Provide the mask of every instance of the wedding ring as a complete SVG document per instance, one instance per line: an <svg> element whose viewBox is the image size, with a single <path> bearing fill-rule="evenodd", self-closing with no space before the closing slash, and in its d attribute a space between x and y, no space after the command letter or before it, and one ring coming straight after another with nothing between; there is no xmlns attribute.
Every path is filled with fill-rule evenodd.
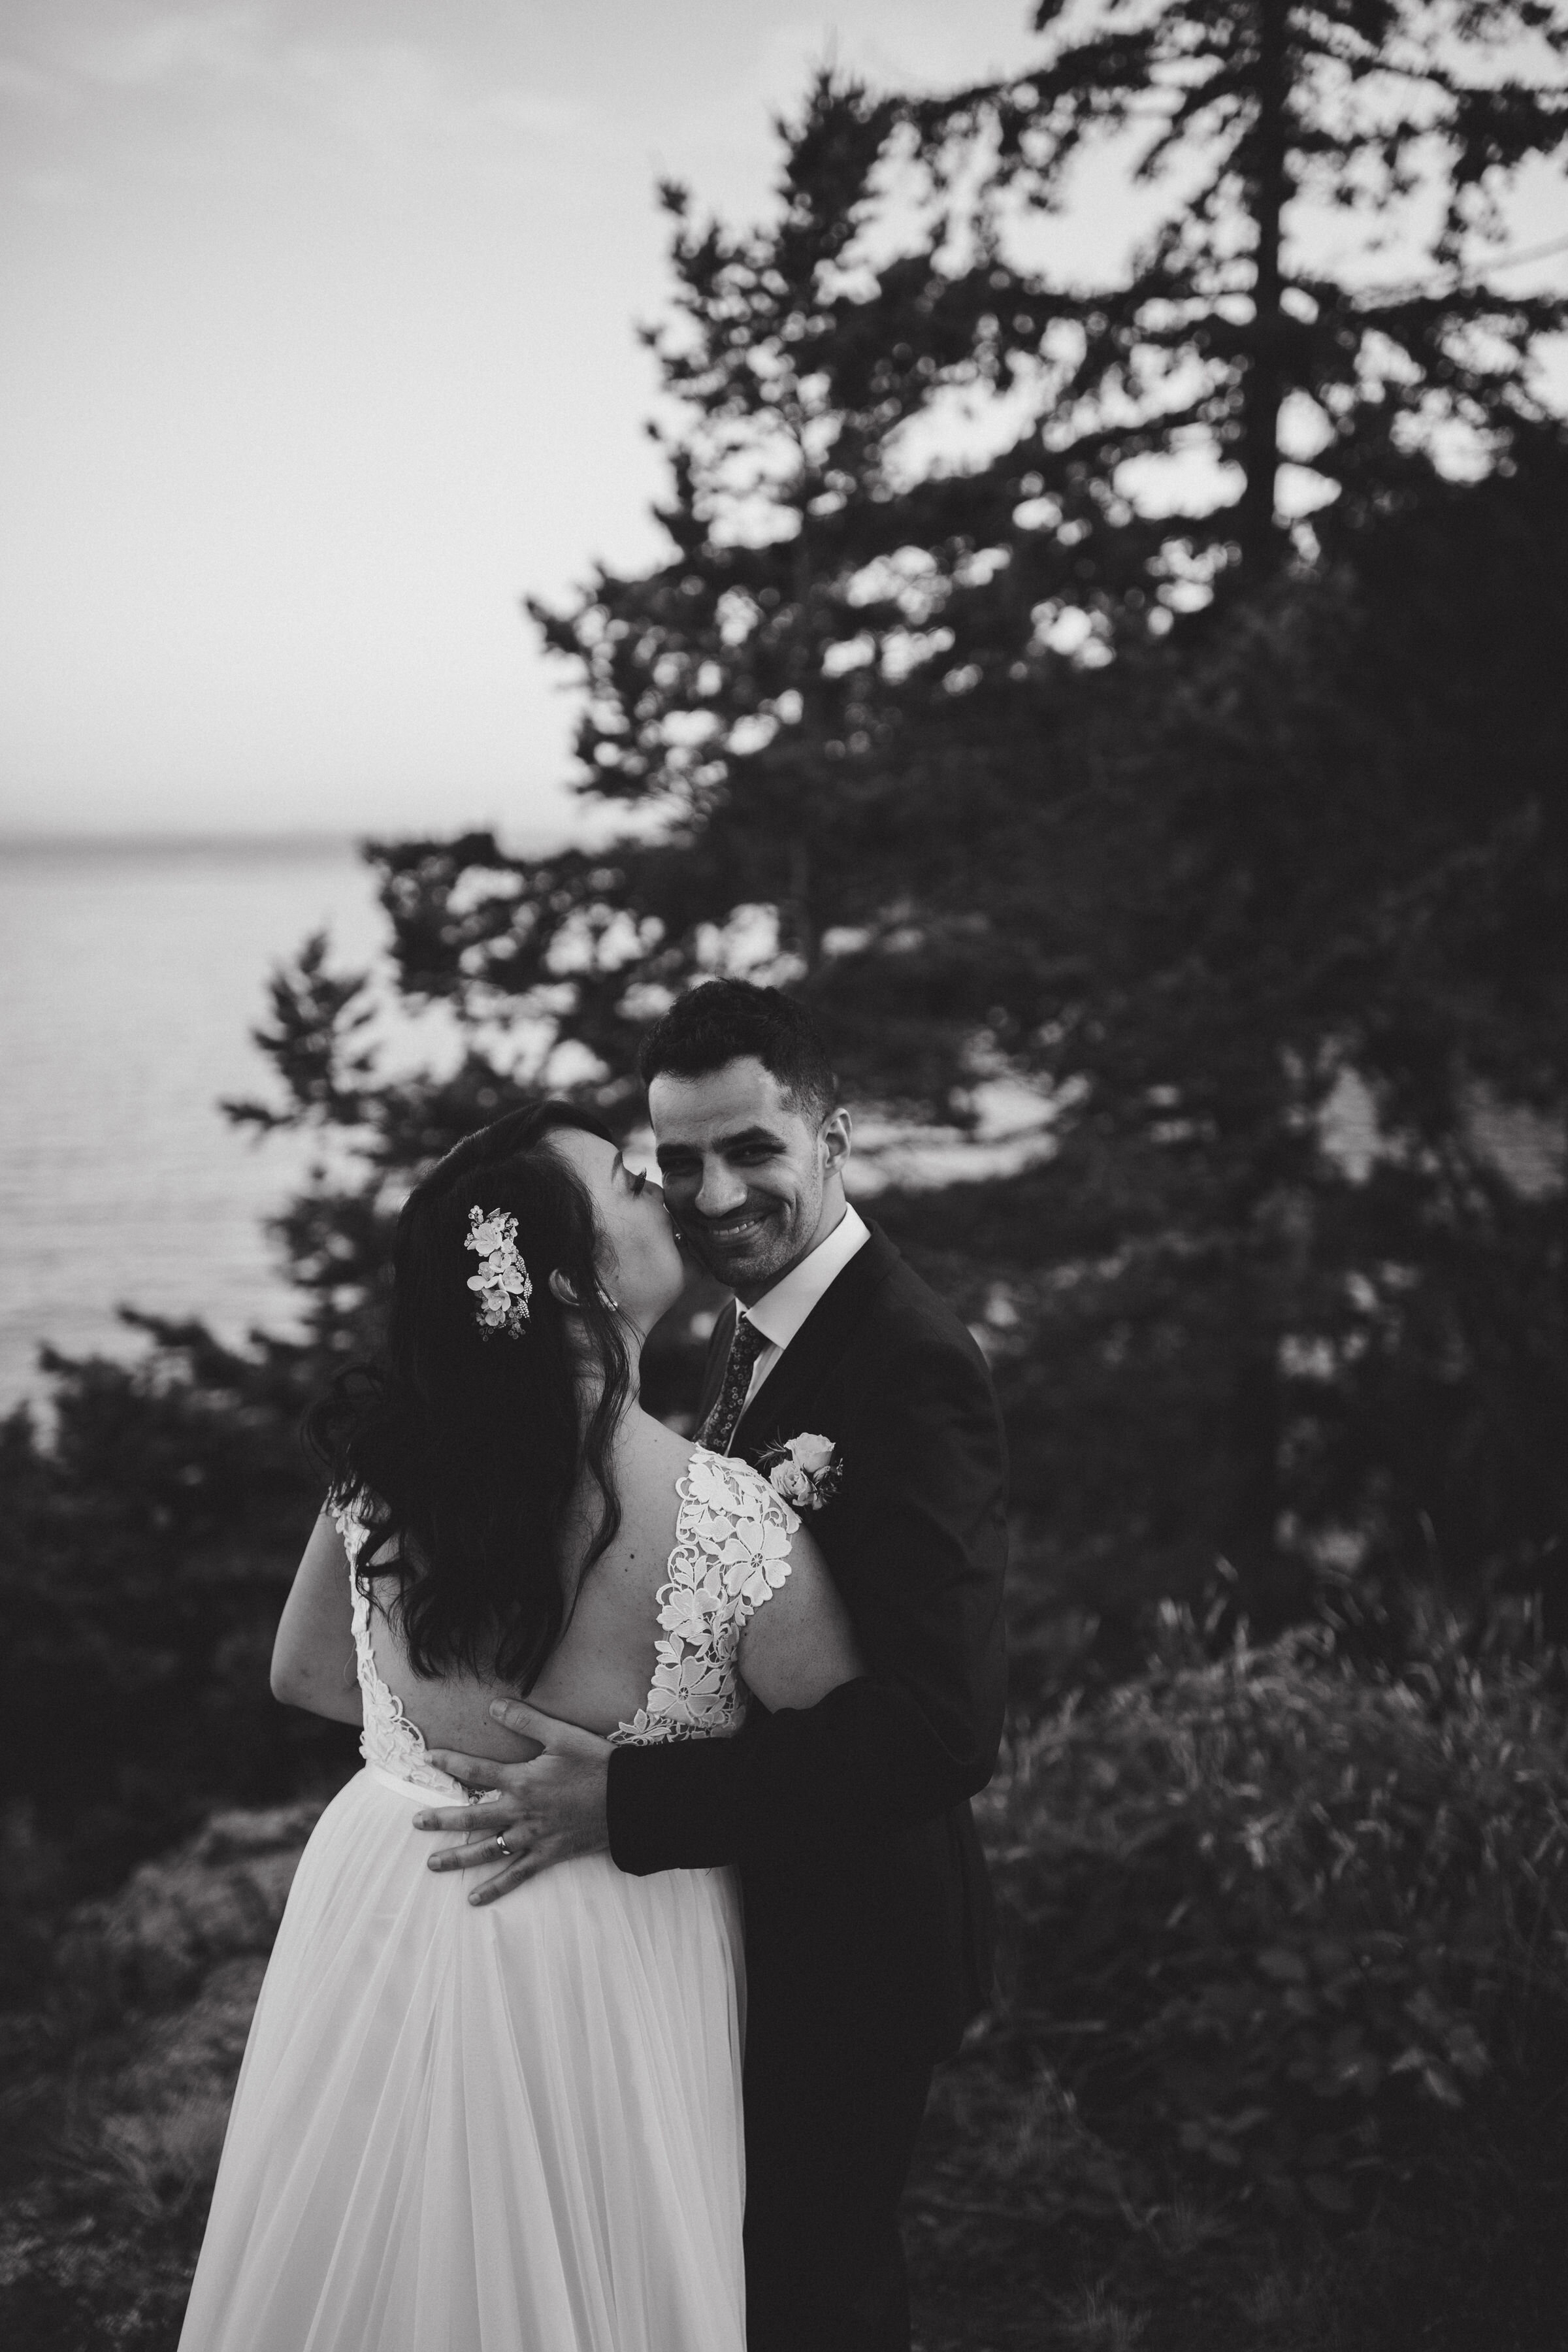
<svg viewBox="0 0 1568 2352"><path fill-rule="evenodd" d="M504 1833L496 1833L493 1841L500 1854L509 1861L512 1858L505 1843Z"/></svg>

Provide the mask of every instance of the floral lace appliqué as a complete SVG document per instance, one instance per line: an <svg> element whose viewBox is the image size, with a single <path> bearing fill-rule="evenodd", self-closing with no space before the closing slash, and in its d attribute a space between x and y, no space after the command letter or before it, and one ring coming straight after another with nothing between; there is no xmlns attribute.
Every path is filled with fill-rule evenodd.
<svg viewBox="0 0 1568 2352"><path fill-rule="evenodd" d="M363 1761L413 1785L453 1796L463 1802L494 1801L497 1791L472 1792L430 1762L423 1733L405 1716L402 1699L389 1689L376 1669L371 1634L371 1594L359 1574L356 1562L367 1531L356 1502L331 1507L331 1516L344 1545L350 1566L353 1635L363 1715L360 1750Z"/></svg>
<svg viewBox="0 0 1568 2352"><path fill-rule="evenodd" d="M734 1733L743 1722L747 1697L735 1658L745 1622L789 1576L791 1538L801 1523L793 1509L750 1466L698 1446L677 1489L681 1500L667 1581L658 1591L660 1636L655 1645L656 1665L647 1698L630 1723L623 1722L609 1738L617 1744L646 1745Z"/></svg>

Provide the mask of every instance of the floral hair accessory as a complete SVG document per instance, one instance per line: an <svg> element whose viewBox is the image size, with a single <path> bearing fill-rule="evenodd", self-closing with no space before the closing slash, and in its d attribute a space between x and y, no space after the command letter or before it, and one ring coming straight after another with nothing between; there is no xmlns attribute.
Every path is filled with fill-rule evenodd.
<svg viewBox="0 0 1568 2352"><path fill-rule="evenodd" d="M477 1312L482 1336L521 1336L529 1320L532 1285L523 1257L516 1246L517 1219L512 1213L484 1211L476 1205L469 1209L469 1229L464 1245L480 1258L480 1271L468 1280L467 1287L478 1294Z"/></svg>

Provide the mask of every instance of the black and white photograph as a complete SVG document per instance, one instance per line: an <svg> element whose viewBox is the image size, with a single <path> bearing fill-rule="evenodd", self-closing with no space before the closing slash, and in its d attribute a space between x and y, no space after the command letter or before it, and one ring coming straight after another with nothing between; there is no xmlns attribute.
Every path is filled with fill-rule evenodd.
<svg viewBox="0 0 1568 2352"><path fill-rule="evenodd" d="M5 0L0 10L0 2338L8 2352L1568 2352L1568 0Z"/></svg>

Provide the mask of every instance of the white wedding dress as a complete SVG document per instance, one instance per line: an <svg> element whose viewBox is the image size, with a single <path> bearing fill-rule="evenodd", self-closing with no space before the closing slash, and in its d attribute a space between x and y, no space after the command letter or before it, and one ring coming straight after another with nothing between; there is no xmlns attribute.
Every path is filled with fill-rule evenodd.
<svg viewBox="0 0 1568 2352"><path fill-rule="evenodd" d="M604 1854L557 1864L488 1907L469 1905L463 1884L426 1869L430 1843L411 1826L413 1806L466 1793L437 1768L375 1668L369 1603L353 1570L362 1528L346 1517L366 1766L331 1802L302 1855L250 2032L179 2352L742 2352L744 2342L741 2081L743 1979L737 1886L728 1870L626 1876ZM795 1517L755 1472L697 1447L684 1475L647 1703L614 1737L637 1742L732 1734L745 1711L734 1654L744 1621L785 1579Z"/></svg>

